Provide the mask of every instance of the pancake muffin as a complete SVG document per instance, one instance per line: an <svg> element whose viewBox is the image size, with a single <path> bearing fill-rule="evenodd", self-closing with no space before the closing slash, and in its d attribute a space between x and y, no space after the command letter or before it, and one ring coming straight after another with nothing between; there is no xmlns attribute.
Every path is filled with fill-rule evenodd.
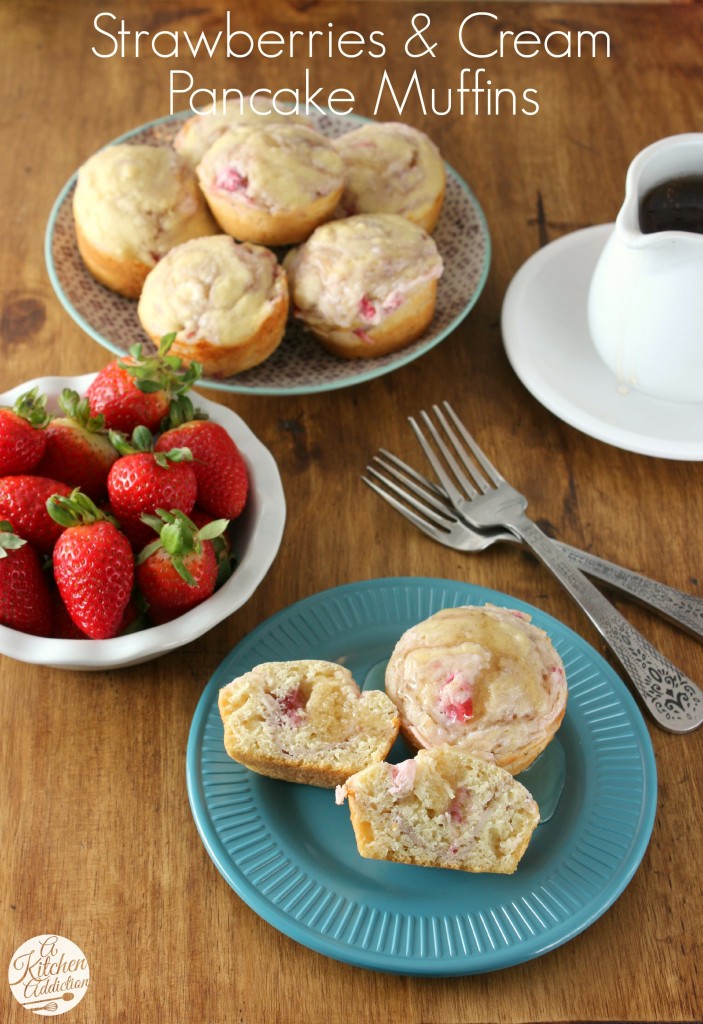
<svg viewBox="0 0 703 1024"><path fill-rule="evenodd" d="M143 328L156 344L165 335L176 333L170 352L189 362L200 362L206 375L226 378L260 363L276 349L283 337L288 313L288 291L286 275L271 250L248 243L237 243L230 236L220 234L186 243L172 250L147 276L138 306L138 315Z"/></svg>
<svg viewBox="0 0 703 1024"><path fill-rule="evenodd" d="M398 214L367 214L330 222L317 229L309 240L285 255L284 266L289 276L294 313L326 349L343 359L373 358L405 347L424 333L434 316L438 281L443 269L442 259L432 238L423 229Z"/></svg>
<svg viewBox="0 0 703 1024"><path fill-rule="evenodd" d="M448 744L503 767L514 775L526 769L552 739L563 719L567 698L567 685L562 661L546 633L532 624L528 615L517 610L488 605L446 608L405 632L396 645L386 669L385 690L399 710L402 734L415 749Z"/></svg>
<svg viewBox="0 0 703 1024"><path fill-rule="evenodd" d="M306 239L317 226L332 217L343 188L343 166L341 158L329 140L311 128L300 124L273 124L264 126L244 126L228 130L208 149L196 170L201 188L213 214L222 229L237 239L275 246L294 244Z"/></svg>
<svg viewBox="0 0 703 1024"><path fill-rule="evenodd" d="M94 277L107 287L129 298L138 298L146 275L160 259L175 246L190 239L215 234L218 230L204 200L193 172L171 148L146 145L115 144L96 153L79 168L73 200L73 208L78 248L85 264Z"/></svg>
<svg viewBox="0 0 703 1024"><path fill-rule="evenodd" d="M345 186L338 210L339 217L365 213L398 213L431 232L435 229L442 207L446 184L445 166L437 147L426 134L411 126L396 122L368 123L337 138L334 143L344 162Z"/></svg>
<svg viewBox="0 0 703 1024"><path fill-rule="evenodd" d="M398 731L398 718L393 704L383 692L374 690L361 692L348 670L339 664L318 660L261 663L220 690L219 707L225 731L225 747L230 757L257 772L275 778L329 788L342 784L348 777L367 765L385 759Z"/></svg>
<svg viewBox="0 0 703 1024"><path fill-rule="evenodd" d="M337 803L348 797L350 815L359 853L364 857L431 867L438 867L464 871L509 874L515 871L539 822L539 809L528 790L505 770L445 744L430 750L421 750L414 759L395 764L375 764L350 777L337 791Z"/></svg>

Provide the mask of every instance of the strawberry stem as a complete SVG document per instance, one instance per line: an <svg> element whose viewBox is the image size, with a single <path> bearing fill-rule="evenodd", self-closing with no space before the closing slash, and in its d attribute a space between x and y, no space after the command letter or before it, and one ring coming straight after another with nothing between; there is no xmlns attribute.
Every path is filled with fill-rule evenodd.
<svg viewBox="0 0 703 1024"><path fill-rule="evenodd" d="M196 585L196 581L185 565L183 560L190 554L200 554L203 542L222 536L230 521L223 519L211 521L199 529L193 521L179 509L169 511L159 507L154 515L142 513L141 520L156 530L159 536L142 550L137 558L137 565L141 564L158 551L162 549L166 551L175 570L188 585Z"/></svg>
<svg viewBox="0 0 703 1024"><path fill-rule="evenodd" d="M0 522L0 558L7 557L9 551L16 550L27 544L26 540L18 536L14 531L12 524L5 519Z"/></svg>
<svg viewBox="0 0 703 1024"><path fill-rule="evenodd" d="M204 420L209 419L209 415L201 409L194 406L190 398L186 395L177 395L172 398L169 407L168 415L164 419L161 424L161 430L164 432L194 420Z"/></svg>
<svg viewBox="0 0 703 1024"><path fill-rule="evenodd" d="M171 347L177 336L175 332L162 336L156 355L144 355L141 342L129 348L130 361L118 360L118 365L133 377L136 387L145 393L164 392L170 397L181 395L190 389L202 375L202 365L196 361L184 366L182 358L168 354Z"/></svg>
<svg viewBox="0 0 703 1024"><path fill-rule="evenodd" d="M99 509L89 497L76 487L69 496L57 494L51 495L46 503L47 511L53 520L65 528L80 525L88 525L95 522L107 521L118 527L119 525L115 518Z"/></svg>
<svg viewBox="0 0 703 1024"><path fill-rule="evenodd" d="M169 462L193 461L191 449L184 447L171 449L165 452L154 452L154 436L146 426L140 425L135 428L130 439L124 433L110 429L109 438L114 448L123 456L141 453L152 453L156 464L165 469Z"/></svg>
<svg viewBox="0 0 703 1024"><path fill-rule="evenodd" d="M46 410L47 395L39 395L38 388L34 388L20 395L12 407L12 411L23 418L32 426L39 429L44 428L50 421L50 417Z"/></svg>
<svg viewBox="0 0 703 1024"><path fill-rule="evenodd" d="M92 416L88 399L79 395L76 391L64 387L58 399L58 404L66 416L91 433L104 432L104 418L103 413Z"/></svg>

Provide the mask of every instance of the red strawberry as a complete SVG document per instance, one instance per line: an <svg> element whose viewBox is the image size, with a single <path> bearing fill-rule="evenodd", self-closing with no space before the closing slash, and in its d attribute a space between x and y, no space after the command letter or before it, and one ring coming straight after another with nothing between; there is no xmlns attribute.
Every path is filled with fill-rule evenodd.
<svg viewBox="0 0 703 1024"><path fill-rule="evenodd" d="M51 635L55 638L62 639L81 639L85 640L90 638L75 624L56 589L52 592L53 614L53 627ZM119 636L134 632L143 628L146 623L146 616L135 599L131 598L126 607L117 634Z"/></svg>
<svg viewBox="0 0 703 1024"><path fill-rule="evenodd" d="M209 420L193 420L166 431L157 441L156 451L164 451L174 447L186 447L191 450L198 489L198 507L218 518L236 519L243 511L248 495L249 482L246 464L234 441L222 426Z"/></svg>
<svg viewBox="0 0 703 1024"><path fill-rule="evenodd" d="M176 335L172 334L162 338L157 355L143 355L141 343L129 349L130 355L113 361L97 374L86 393L92 415L102 414L106 427L129 434L140 424L152 431L157 431L163 419L167 418L172 402L189 390L202 374L201 364L192 363L185 369L181 358L167 355Z"/></svg>
<svg viewBox="0 0 703 1024"><path fill-rule="evenodd" d="M52 619L50 590L37 554L30 544L16 535L8 522L0 522L0 623L18 631L39 636L51 636Z"/></svg>
<svg viewBox="0 0 703 1024"><path fill-rule="evenodd" d="M140 519L143 513L153 514L160 507L181 510L188 515L195 505L197 486L191 453L186 449L173 449L156 453L153 449L153 438L146 428L140 427L132 434L132 445L113 431L110 436L122 456L111 468L108 478L108 494L111 507L136 551L153 539L153 530Z"/></svg>
<svg viewBox="0 0 703 1024"><path fill-rule="evenodd" d="M216 520L200 529L181 511L158 509L158 516L144 516L159 533L159 538L144 548L137 560L136 575L139 591L149 604L149 617L156 625L170 621L206 600L215 590L219 567L211 539L222 535L228 524L226 520Z"/></svg>
<svg viewBox="0 0 703 1024"><path fill-rule="evenodd" d="M106 639L117 635L132 592L134 577L134 557L128 540L115 524L104 516L87 496L75 489L69 497L53 496L48 503L50 514L65 527L54 548L53 559L54 575L60 595L73 622L91 639Z"/></svg>
<svg viewBox="0 0 703 1024"><path fill-rule="evenodd" d="M87 640L89 638L74 622L70 616L57 589L52 592L52 611L53 615L51 636L55 638L60 639L80 639Z"/></svg>
<svg viewBox="0 0 703 1024"><path fill-rule="evenodd" d="M30 472L38 464L44 452L46 439L43 429L49 421L45 408L46 396L38 396L37 387L19 397L12 408L0 408L0 476Z"/></svg>
<svg viewBox="0 0 703 1024"><path fill-rule="evenodd" d="M71 488L63 482L43 477L30 475L0 477L0 519L5 519L11 522L17 534L29 542L41 553L49 555L63 528L51 518L46 507L47 500L56 493L66 496L70 494Z"/></svg>
<svg viewBox="0 0 703 1024"><path fill-rule="evenodd" d="M35 470L40 475L60 480L73 487L78 487L96 502L105 497L107 476L111 466L118 456L103 428L102 417L91 417L87 399L81 399L75 391L64 389L58 403L66 415L52 420L46 428L46 452Z"/></svg>

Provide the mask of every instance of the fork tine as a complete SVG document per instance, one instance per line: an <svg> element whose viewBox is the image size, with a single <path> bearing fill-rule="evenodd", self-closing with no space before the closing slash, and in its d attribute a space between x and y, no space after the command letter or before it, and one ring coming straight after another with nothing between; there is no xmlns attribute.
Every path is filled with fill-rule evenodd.
<svg viewBox="0 0 703 1024"><path fill-rule="evenodd" d="M443 543L449 540L446 519L444 523L438 516L435 523L427 521L435 516L430 510L425 512L426 518L420 515L382 487L370 476L362 475L362 480L378 495L410 522L428 536ZM392 481L383 481L388 486L393 486ZM367 467L368 473L374 473L372 467Z"/></svg>
<svg viewBox="0 0 703 1024"><path fill-rule="evenodd" d="M421 414L435 441L465 492L472 498L478 495L474 485L464 473L455 456L458 455L463 463L464 467L470 470L475 482L483 490L485 486L485 481L466 457L465 453L461 451L460 446L455 446L455 451L451 450L439 432L427 413L423 410ZM443 417L440 409L435 404L432 409L448 435L452 441L451 431Z"/></svg>
<svg viewBox="0 0 703 1024"><path fill-rule="evenodd" d="M407 477L413 480L428 491L433 493L446 502L447 498L446 492L438 485L427 477L420 473L393 453L384 448L379 448L379 454L374 458L392 463L394 468L398 470ZM390 466L386 467L390 470Z"/></svg>
<svg viewBox="0 0 703 1024"><path fill-rule="evenodd" d="M438 406L434 404L433 411L438 421L443 429L453 448L452 463L455 473L460 474L464 485L471 499L476 497L478 493L459 468L453 456L457 455L463 466L469 473L473 481L484 495L490 489L490 485L477 466L460 442L452 428L447 421L442 411ZM449 451L448 447L442 450ZM425 417L429 423L429 418Z"/></svg>
<svg viewBox="0 0 703 1024"><path fill-rule="evenodd" d="M466 489L466 493L462 495L456 484L413 417L408 417L409 423L427 458L448 495L450 502L455 506L464 500L467 494L473 498L477 493L472 484L465 476L432 422L424 411L421 414L434 441L454 473L456 478Z"/></svg>
<svg viewBox="0 0 703 1024"><path fill-rule="evenodd" d="M448 518L456 518L455 511L449 505L445 494L430 481L415 472L398 458L393 458L389 461L381 454L376 454L372 461L378 465L384 472L400 482L407 490L403 493L410 499L409 491L418 496L424 503L424 507L430 507ZM386 476L383 481L391 485L392 481ZM366 468L371 473L375 467L370 465Z"/></svg>
<svg viewBox="0 0 703 1024"><path fill-rule="evenodd" d="M453 421L460 434L483 469L496 486L505 480L481 449L460 419L448 401L444 401L443 405Z"/></svg>
<svg viewBox="0 0 703 1024"><path fill-rule="evenodd" d="M435 525L447 528L449 524L458 522L456 514L446 505L442 505L434 500L429 504L419 499L412 493L403 489L398 483L379 472L373 465L367 465L366 471L372 479L364 482L376 484L376 493L379 493L379 485L382 485L404 502L423 515Z"/></svg>

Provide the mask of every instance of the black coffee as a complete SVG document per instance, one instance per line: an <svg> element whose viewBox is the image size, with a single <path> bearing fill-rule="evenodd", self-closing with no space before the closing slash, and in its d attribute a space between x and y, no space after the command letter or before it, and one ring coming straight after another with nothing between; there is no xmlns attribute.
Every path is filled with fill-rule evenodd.
<svg viewBox="0 0 703 1024"><path fill-rule="evenodd" d="M652 188L643 198L640 205L640 228L643 233L652 233L671 230L699 233L703 233L703 175L693 175L666 181Z"/></svg>

